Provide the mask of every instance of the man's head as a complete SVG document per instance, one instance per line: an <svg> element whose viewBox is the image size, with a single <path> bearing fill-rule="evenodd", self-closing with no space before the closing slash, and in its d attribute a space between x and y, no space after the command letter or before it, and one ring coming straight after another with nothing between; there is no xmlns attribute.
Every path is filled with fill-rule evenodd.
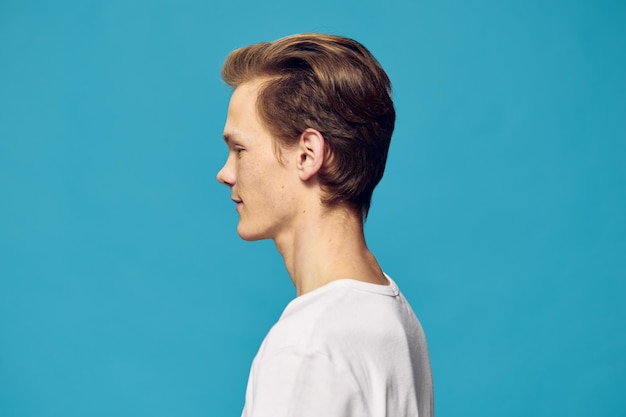
<svg viewBox="0 0 626 417"><path fill-rule="evenodd" d="M321 133L324 139L325 160L316 177L324 193L322 202L329 205L344 204L360 213L364 218L368 212L374 188L382 178L395 119L389 78L374 57L358 42L342 37L318 34L304 34L287 37L270 43L260 43L233 51L227 58L222 71L223 80L236 89L242 85L260 81L256 103L256 108L260 121L275 139L278 150L293 147L307 129L313 129Z"/></svg>

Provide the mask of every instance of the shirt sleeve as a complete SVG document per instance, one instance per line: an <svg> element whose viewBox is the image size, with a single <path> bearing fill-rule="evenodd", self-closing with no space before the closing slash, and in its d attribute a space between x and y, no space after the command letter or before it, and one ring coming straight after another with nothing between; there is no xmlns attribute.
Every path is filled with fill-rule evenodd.
<svg viewBox="0 0 626 417"><path fill-rule="evenodd" d="M363 393L356 381L355 376L345 360L320 351L304 352L289 347L256 359L251 372L246 395L246 403L242 417L364 417L369 415Z"/></svg>

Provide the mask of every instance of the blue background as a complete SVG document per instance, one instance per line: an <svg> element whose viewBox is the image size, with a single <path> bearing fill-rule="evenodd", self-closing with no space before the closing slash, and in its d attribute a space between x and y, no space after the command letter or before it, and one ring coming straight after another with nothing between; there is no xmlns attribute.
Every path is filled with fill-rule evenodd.
<svg viewBox="0 0 626 417"><path fill-rule="evenodd" d="M426 330L430 346L438 416L622 416L626 414L626 215L626 4L622 1L360 1L322 0L315 2L104 1L46 2L0 0L0 416L237 416L240 412L250 363L263 337L295 292L272 242L245 243L236 236L237 216L227 190L214 179L227 154L221 136L230 91L218 77L224 57L234 48L299 32L320 31L355 37L380 59L393 81L398 119L385 177L376 192L366 230L370 247L413 305Z"/></svg>

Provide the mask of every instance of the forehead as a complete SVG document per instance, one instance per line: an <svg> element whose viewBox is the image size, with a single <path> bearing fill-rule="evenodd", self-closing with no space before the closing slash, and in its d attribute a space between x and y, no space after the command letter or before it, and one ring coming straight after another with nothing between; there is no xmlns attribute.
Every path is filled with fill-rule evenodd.
<svg viewBox="0 0 626 417"><path fill-rule="evenodd" d="M242 84L236 87L231 96L228 108L226 123L224 129L224 135L225 139L230 137L242 135L247 132L248 134L257 133L263 129L256 110L256 102L260 81L250 81Z"/></svg>
<svg viewBox="0 0 626 417"><path fill-rule="evenodd" d="M233 107L238 107L250 105L255 106L259 89L261 82L253 80L241 84L235 88L231 96L229 106L229 110Z"/></svg>

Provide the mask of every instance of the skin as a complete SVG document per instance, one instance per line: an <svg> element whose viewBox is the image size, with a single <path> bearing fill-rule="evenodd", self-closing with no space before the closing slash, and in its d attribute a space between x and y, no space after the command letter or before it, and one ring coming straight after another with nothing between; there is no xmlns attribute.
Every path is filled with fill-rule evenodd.
<svg viewBox="0 0 626 417"><path fill-rule="evenodd" d="M217 175L217 180L230 188L240 218L237 229L239 236L246 240L272 239L283 259L298 296L311 291L334 280L347 278L380 285L389 285L377 261L366 246L360 214L343 205L328 207L321 203L323 192L318 181L317 175L324 163L326 142L320 132L314 129L305 129L295 146L275 152L274 139L261 122L256 112L256 101L259 85L264 80L253 80L237 86L231 97L224 132L224 139L229 149L227 161Z"/></svg>

